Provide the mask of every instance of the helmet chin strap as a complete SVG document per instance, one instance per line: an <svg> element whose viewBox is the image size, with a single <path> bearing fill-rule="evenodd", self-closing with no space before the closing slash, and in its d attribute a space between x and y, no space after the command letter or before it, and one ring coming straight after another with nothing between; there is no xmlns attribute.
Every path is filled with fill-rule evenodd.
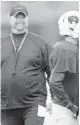
<svg viewBox="0 0 80 125"><path fill-rule="evenodd" d="M19 31L16 29L13 28L11 29L12 33L17 34L22 34L29 31L27 30L29 29L25 29L21 31Z"/></svg>

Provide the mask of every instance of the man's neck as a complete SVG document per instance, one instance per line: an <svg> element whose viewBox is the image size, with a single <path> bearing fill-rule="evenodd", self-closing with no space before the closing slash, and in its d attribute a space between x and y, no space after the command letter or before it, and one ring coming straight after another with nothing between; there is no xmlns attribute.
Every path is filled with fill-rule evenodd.
<svg viewBox="0 0 80 125"><path fill-rule="evenodd" d="M18 34L12 33L13 38L15 43L19 43L19 45L22 41L26 33L27 32L20 34Z"/></svg>
<svg viewBox="0 0 80 125"><path fill-rule="evenodd" d="M15 50L18 50L20 46L21 49L20 45L21 47L25 39L28 32L24 32L26 33L20 34L11 33L11 36L12 42L14 46Z"/></svg>
<svg viewBox="0 0 80 125"><path fill-rule="evenodd" d="M25 34L26 33L18 34L12 33L13 37L18 38L22 38Z"/></svg>

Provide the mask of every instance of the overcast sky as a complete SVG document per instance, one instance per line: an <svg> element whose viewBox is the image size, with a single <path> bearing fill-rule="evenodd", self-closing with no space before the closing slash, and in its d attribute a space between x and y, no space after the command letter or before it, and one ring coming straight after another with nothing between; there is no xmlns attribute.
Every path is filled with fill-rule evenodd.
<svg viewBox="0 0 80 125"><path fill-rule="evenodd" d="M73 9L78 10L79 7L78 2L74 2L66 1L68 2L62 1L63 2L57 1L49 1L51 2L47 1L35 1L37 2L33 1L24 1L26 2L22 1L23 2L19 1L3 1L1 4L1 17L2 23L8 23L9 21L9 14L11 10L11 8L15 6L17 4L21 4L26 6L28 10L29 16L29 22L34 22L32 21L36 22L40 22L38 23L48 21L55 20L55 18L57 18L66 11L69 10Z"/></svg>

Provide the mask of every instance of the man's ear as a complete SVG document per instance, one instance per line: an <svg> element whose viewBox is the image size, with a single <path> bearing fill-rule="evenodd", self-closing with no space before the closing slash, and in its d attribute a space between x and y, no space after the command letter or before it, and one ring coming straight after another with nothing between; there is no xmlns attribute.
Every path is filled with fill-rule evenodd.
<svg viewBox="0 0 80 125"><path fill-rule="evenodd" d="M12 27L16 24L15 23L16 20L14 16L10 16L9 21L10 19L10 23Z"/></svg>

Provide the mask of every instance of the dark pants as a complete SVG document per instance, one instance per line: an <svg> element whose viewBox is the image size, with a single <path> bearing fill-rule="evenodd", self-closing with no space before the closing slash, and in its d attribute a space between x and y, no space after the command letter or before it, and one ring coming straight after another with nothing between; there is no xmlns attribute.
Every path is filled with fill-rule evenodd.
<svg viewBox="0 0 80 125"><path fill-rule="evenodd" d="M38 111L38 106L34 106L36 107L32 107L19 109L5 110L1 111L1 125L43 125L44 119L44 117L40 117L37 115Z"/></svg>

